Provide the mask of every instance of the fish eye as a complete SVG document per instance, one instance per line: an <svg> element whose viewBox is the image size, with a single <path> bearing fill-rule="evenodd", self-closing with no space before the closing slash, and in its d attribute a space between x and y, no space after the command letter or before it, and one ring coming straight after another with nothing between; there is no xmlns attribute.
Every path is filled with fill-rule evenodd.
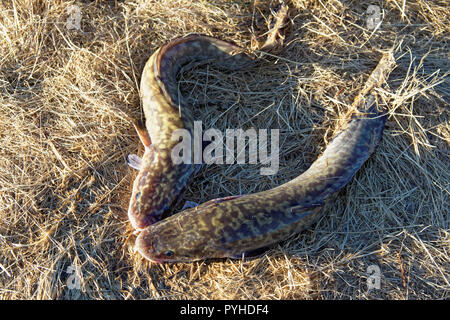
<svg viewBox="0 0 450 320"><path fill-rule="evenodd" d="M165 255L165 256L169 257L173 255L175 253L173 251L169 250L164 253Z"/></svg>

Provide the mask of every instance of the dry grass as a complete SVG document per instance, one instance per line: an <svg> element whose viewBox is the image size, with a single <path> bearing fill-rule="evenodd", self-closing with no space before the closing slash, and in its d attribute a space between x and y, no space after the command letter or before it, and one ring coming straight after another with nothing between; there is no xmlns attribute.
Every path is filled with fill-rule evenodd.
<svg viewBox="0 0 450 320"><path fill-rule="evenodd" d="M339 196L333 209L309 230L278 245L261 258L245 262L228 260L156 265L147 262L133 250L135 236L125 215L135 172L126 166L126 155L137 152L139 143L130 119L141 117L138 84L145 61L156 48L174 37L191 32L201 32L249 46L252 33L253 1L176 1L113 1L77 2L82 12L81 31L66 29L67 7L75 1L13 0L0 3L0 296L4 299L314 299L449 299L449 149L450 135L448 61L449 14L445 0L372 1L383 7L385 15L381 26L374 34L365 26L367 3L356 1L297 0L291 3L293 27L284 51L250 70L233 74L220 72L212 66L203 66L183 76L180 81L184 96L195 105L196 113L206 126L212 125L216 128L280 128L280 170L278 176L260 176L256 165L210 166L203 169L183 196L185 200L202 201L221 196L265 190L293 178L305 170L323 149L341 124L352 100L381 56L377 50L396 46L397 67L380 95L390 114L382 142L374 155ZM379 266L382 274L380 289L367 290L367 267L373 264ZM80 268L81 289L71 289L70 265Z"/></svg>

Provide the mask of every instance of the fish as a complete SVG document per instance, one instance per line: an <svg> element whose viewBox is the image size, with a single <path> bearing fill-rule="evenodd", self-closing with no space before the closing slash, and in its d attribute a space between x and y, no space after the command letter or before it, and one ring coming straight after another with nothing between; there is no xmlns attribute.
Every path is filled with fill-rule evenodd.
<svg viewBox="0 0 450 320"><path fill-rule="evenodd" d="M350 119L326 147L324 151L307 170L295 178L281 185L265 191L210 200L193 208L182 211L160 221L159 217L196 171L195 165L189 164L174 165L171 161L170 152L176 142L171 141L170 134L178 128L184 128L192 132L193 116L182 103L177 93L176 76L183 65L212 60L220 66L228 68L239 68L247 66L254 60L233 44L204 35L191 35L174 40L155 52L146 65L141 84L141 91L146 121L147 133L139 134L146 148L141 162L139 173L135 181L129 209L129 219L139 232L135 246L138 252L149 261L158 263L171 262L190 262L203 259L251 257L254 253L284 240L308 228L330 209L337 195L349 182L374 151L381 139L388 114L378 107L375 89L385 83L389 73L396 64L392 51L385 52L352 104L354 112Z"/></svg>
<svg viewBox="0 0 450 320"><path fill-rule="evenodd" d="M179 197L182 191L200 169L202 165L185 162L180 164L173 161L171 155L178 141L172 138L177 130L186 130L192 137L193 129L193 117L191 108L186 105L178 91L176 76L182 69L186 70L200 64L211 62L221 69L236 70L252 66L258 58L255 53L246 52L243 48L233 43L202 34L190 34L174 39L155 51L145 64L142 74L140 86L140 96L146 122L134 121L134 126L144 147L144 153L141 158L133 154L128 156L128 164L139 171L134 181L128 209L128 218L133 228L138 232L148 226L161 220L162 216ZM289 8L286 4L282 3L271 10L272 14L267 25L266 40L263 44L256 41L260 52L276 52L282 48L289 24Z"/></svg>
<svg viewBox="0 0 450 320"><path fill-rule="evenodd" d="M193 136L193 126L194 122L191 108L187 107L178 92L176 77L182 68L187 69L198 64L212 62L219 68L230 70L236 70L247 67L253 64L255 59L236 44L205 35L191 34L173 40L156 50L147 61L142 74L140 86L140 92L145 120L145 124L134 122L136 130L144 147L144 155L140 158L134 154L128 157L130 166L140 171L134 181L128 209L128 218L133 228L138 231L159 221L163 213L167 211L180 194L183 188L191 181L202 165L191 163L174 163L171 155L173 148L180 142L171 138L177 130L183 129Z"/></svg>

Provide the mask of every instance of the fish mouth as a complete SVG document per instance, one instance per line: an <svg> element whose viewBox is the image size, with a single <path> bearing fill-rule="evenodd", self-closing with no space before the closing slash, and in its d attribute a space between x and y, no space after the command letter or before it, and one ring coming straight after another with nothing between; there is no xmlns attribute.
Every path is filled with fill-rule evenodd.
<svg viewBox="0 0 450 320"><path fill-rule="evenodd" d="M146 216L142 219L138 219L136 214L135 214L133 210L129 210L128 213L128 218L133 228L138 231L142 231L146 229L149 226L154 224L160 220L159 216L149 215Z"/></svg>
<svg viewBox="0 0 450 320"><path fill-rule="evenodd" d="M151 262L160 264L165 263L186 263L191 262L198 259L188 259L190 258L182 259L184 258L169 259L165 258L160 255L153 255L154 250L152 238L149 236L150 230L153 226L146 227L142 232L140 232L136 239L135 243L135 247L138 252L147 260Z"/></svg>
<svg viewBox="0 0 450 320"><path fill-rule="evenodd" d="M137 216L138 216L135 212L135 210L134 205L132 201L130 201L127 214L129 220L133 228L138 231L142 231L145 227L145 226L140 219L138 221Z"/></svg>
<svg viewBox="0 0 450 320"><path fill-rule="evenodd" d="M149 242L149 238L145 236L148 232L148 228L151 228L150 227L144 228L143 228L136 239L135 243L135 247L140 254L146 259L151 262L156 263L164 263L165 261L161 259L159 259L155 257L150 254L154 249L153 248L153 244L151 240L151 238Z"/></svg>
<svg viewBox="0 0 450 320"><path fill-rule="evenodd" d="M141 253L145 258L147 260L153 263L161 264L166 262L166 261L154 258L155 257L150 257L145 255Z"/></svg>

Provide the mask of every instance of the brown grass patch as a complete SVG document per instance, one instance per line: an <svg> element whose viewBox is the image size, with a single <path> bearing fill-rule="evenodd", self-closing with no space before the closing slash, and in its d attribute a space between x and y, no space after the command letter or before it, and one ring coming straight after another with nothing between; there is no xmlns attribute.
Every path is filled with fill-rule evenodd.
<svg viewBox="0 0 450 320"><path fill-rule="evenodd" d="M138 150L139 143L130 119L141 117L138 86L144 63L156 48L173 38L191 32L207 33L248 47L252 34L253 1L139 1L111 1L77 2L82 14L81 30L68 30L65 24L68 18L67 8L75 1L43 1L16 0L0 3L0 298L5 299L179 299L449 299L449 145L450 141L448 59L449 14L446 0L374 2L384 10L383 23L375 33L368 30L365 25L367 2L298 0L291 2L293 27L284 51L275 57L268 57L251 70L229 73L220 72L212 66L199 67L180 78L183 95L195 106L196 113L206 126L218 128L280 128L280 170L276 176L259 176L259 167L250 165L208 166L201 171L184 195L184 199L201 202L217 197L266 190L297 176L311 164L341 124L352 100L381 56L378 50L396 46L397 66L381 94L390 114L382 142L372 157L339 196L333 209L309 230L282 243L262 257L251 261L205 261L188 264L158 265L148 263L132 249L135 237L125 215L135 172L126 166L126 156ZM367 290L367 267L378 265L382 273L380 289ZM80 289L70 289L72 264L80 269Z"/></svg>

